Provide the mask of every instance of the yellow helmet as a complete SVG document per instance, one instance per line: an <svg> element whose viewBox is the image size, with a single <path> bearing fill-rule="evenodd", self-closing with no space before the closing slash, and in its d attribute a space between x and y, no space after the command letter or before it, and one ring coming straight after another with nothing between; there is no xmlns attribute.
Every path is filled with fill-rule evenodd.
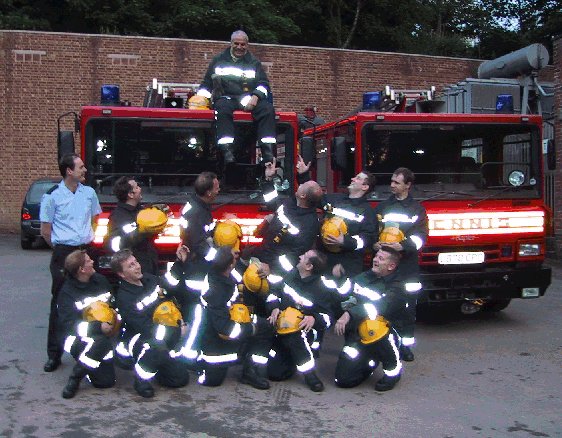
<svg viewBox="0 0 562 438"><path fill-rule="evenodd" d="M199 95L195 95L191 97L190 97L188 101L188 108L191 109L210 109L209 100L203 96Z"/></svg>
<svg viewBox="0 0 562 438"><path fill-rule="evenodd" d="M370 344L375 342L387 335L390 329L390 325L388 321L382 316L378 315L374 320L370 319L366 319L360 323L358 329L360 337L360 342L363 344Z"/></svg>
<svg viewBox="0 0 562 438"><path fill-rule="evenodd" d="M156 234L161 233L164 229L168 221L168 217L161 209L153 207L148 207L140 211L137 216L137 223L139 232L144 233Z"/></svg>
<svg viewBox="0 0 562 438"><path fill-rule="evenodd" d="M154 323L172 327L178 327L182 318L181 313L174 302L168 300L164 301L158 305L153 314L153 321Z"/></svg>
<svg viewBox="0 0 562 438"><path fill-rule="evenodd" d="M399 226L394 226L395 224L388 223L382 231L379 236L379 241L382 243L398 243L403 241L405 237L403 232L397 227Z"/></svg>
<svg viewBox="0 0 562 438"><path fill-rule="evenodd" d="M329 236L336 237L347 234L348 230L345 221L340 217L334 216L324 220L321 229L321 235L324 245L328 251L333 252L339 252L342 248L338 245L328 244L325 239Z"/></svg>
<svg viewBox="0 0 562 438"><path fill-rule="evenodd" d="M120 326L120 321L118 318L117 313L114 309L110 307L108 303L101 301L95 301L85 308L82 315L84 320L89 322L94 321L104 322L108 323L112 325L112 332L108 335L112 336L118 333Z"/></svg>
<svg viewBox="0 0 562 438"><path fill-rule="evenodd" d="M269 284L267 280L263 278L261 278L258 274L259 267L257 263L250 263L243 275L243 282L245 286L249 291L257 293L269 293Z"/></svg>
<svg viewBox="0 0 562 438"><path fill-rule="evenodd" d="M249 309L245 304L241 303L235 303L229 308L230 319L235 322L240 323L247 323L251 322L251 318Z"/></svg>
<svg viewBox="0 0 562 438"><path fill-rule="evenodd" d="M242 231L239 225L235 222L231 220L227 220L223 221L220 221L217 223L214 231L213 240L216 246L220 247L223 246L231 246L234 250L239 251L240 247L240 241L242 237Z"/></svg>
<svg viewBox="0 0 562 438"><path fill-rule="evenodd" d="M304 318L304 314L300 311L292 307L288 307L280 313L277 319L276 328L277 326L277 333L281 335L293 333L300 331L299 325Z"/></svg>

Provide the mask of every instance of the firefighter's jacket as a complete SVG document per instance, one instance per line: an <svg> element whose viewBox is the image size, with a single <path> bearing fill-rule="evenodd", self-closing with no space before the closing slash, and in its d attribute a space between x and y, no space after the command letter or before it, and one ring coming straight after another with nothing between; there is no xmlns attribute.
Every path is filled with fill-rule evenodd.
<svg viewBox="0 0 562 438"><path fill-rule="evenodd" d="M271 290L266 300L267 309L269 313L276 308L282 311L289 307L295 308L299 310L306 316L313 316L315 319L314 330L323 331L327 329L332 325L333 317L331 310L335 293L334 289L336 286L335 282L318 275L312 275L301 279L300 272L295 268L283 276L283 280L273 284L270 277Z"/></svg>
<svg viewBox="0 0 562 438"><path fill-rule="evenodd" d="M206 73L198 93L216 101L220 97L225 96L238 98L243 95L255 95L260 99L266 99L269 88L269 81L267 76L260 61L248 52L241 58L233 59L229 47L221 53L214 57L209 65Z"/></svg>
<svg viewBox="0 0 562 438"><path fill-rule="evenodd" d="M346 328L346 342L351 341L359 341L360 337L358 331L359 324L366 319L375 319L377 315L382 315L393 327L396 322L404 319L408 309L408 297L404 287L404 282L399 277L397 270L387 276L381 277L377 276L371 269L357 276L353 280L353 292L350 298L346 301L342 303L342 308L350 313L351 319Z"/></svg>
<svg viewBox="0 0 562 438"><path fill-rule="evenodd" d="M312 248L320 230L316 207L303 208L298 206L294 197L287 198L281 201L276 197L269 200L268 206L275 211L274 219L263 229L263 243L255 249L252 255L269 264L272 270L278 272L282 266L280 257L284 256L290 261L291 265L296 265L299 256ZM271 193L273 187L265 189Z"/></svg>
<svg viewBox="0 0 562 438"><path fill-rule="evenodd" d="M139 203L136 207L119 201L116 207L111 213L109 217L108 228L108 236L105 243L106 248L114 252L124 249L130 249L137 260L141 265L143 272L147 272L156 274L158 269L158 254L153 241L154 235L146 233L139 233L137 223L137 216L142 207Z"/></svg>
<svg viewBox="0 0 562 438"><path fill-rule="evenodd" d="M184 206L181 212L182 216L180 220L182 237L183 243L190 249L193 259L197 262L203 262L211 260L214 253L214 247L209 243L208 239L212 238L213 226L213 219L211 211L211 206L203 201L200 197L194 194Z"/></svg>
<svg viewBox="0 0 562 438"><path fill-rule="evenodd" d="M404 239L401 243L404 253L399 268L402 276L412 279L417 279L419 275L418 256L418 252L422 247L427 239L428 231L428 221L425 208L410 195L403 200L399 200L393 195L386 200L379 203L375 208L375 213L377 217L379 225L379 236L386 227L397 227L404 235Z"/></svg>
<svg viewBox="0 0 562 438"><path fill-rule="evenodd" d="M153 321L154 311L163 301L174 300L173 293L174 289L165 279L149 274L144 274L141 280L142 286L135 285L123 280L120 281L116 294L116 304L124 325L124 331L122 335L122 340L126 343L135 335L140 334L140 341L148 341L154 339L159 325ZM168 340L178 336L180 331L180 327L166 327L165 330L164 338Z"/></svg>
<svg viewBox="0 0 562 438"><path fill-rule="evenodd" d="M82 282L72 277L66 279L59 294L57 302L60 326L65 336L72 336L89 337L102 335L101 326L101 322L97 321L86 322L83 318L83 312L90 304L96 301L111 303L112 293L111 285L102 274L94 273L88 282Z"/></svg>
<svg viewBox="0 0 562 438"><path fill-rule="evenodd" d="M191 321L192 317L193 307L200 303L201 292L205 284L205 278L210 264L195 261L190 258L184 262L177 260L170 269L164 276L167 282L172 288L173 293L178 302L181 307L182 314L186 320Z"/></svg>

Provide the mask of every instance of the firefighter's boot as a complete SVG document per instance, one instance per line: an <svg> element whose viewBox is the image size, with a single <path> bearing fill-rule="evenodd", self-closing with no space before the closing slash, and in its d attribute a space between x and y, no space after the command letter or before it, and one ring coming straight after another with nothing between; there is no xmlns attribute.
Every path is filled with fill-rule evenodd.
<svg viewBox="0 0 562 438"><path fill-rule="evenodd" d="M265 367L259 366L254 364L247 360L244 364L242 375L240 379L241 383L247 384L257 389L264 390L270 388L270 384L268 380L265 376L267 372Z"/></svg>
<svg viewBox="0 0 562 438"><path fill-rule="evenodd" d="M392 390L396 384L397 384L401 377L400 373L396 376L389 376L385 374L380 380L376 382L375 386L375 390L380 392Z"/></svg>
<svg viewBox="0 0 562 438"><path fill-rule="evenodd" d="M271 143L266 143L260 142L261 153L262 159L264 164L271 163L273 162L273 147Z"/></svg>
<svg viewBox="0 0 562 438"><path fill-rule="evenodd" d="M314 371L310 371L304 374L304 378L305 382L311 391L315 392L320 392L324 391L324 386L322 382L318 377Z"/></svg>
<svg viewBox="0 0 562 438"><path fill-rule="evenodd" d="M400 355L400 359L407 362L411 362L414 361L414 354L410 347L402 345L399 351Z"/></svg>
<svg viewBox="0 0 562 438"><path fill-rule="evenodd" d="M135 391L141 396L145 398L150 398L154 396L154 390L151 384L148 380L144 380L138 377L135 377L134 386Z"/></svg>
<svg viewBox="0 0 562 438"><path fill-rule="evenodd" d="M223 158L224 165L226 166L235 162L236 161L233 150L233 145L229 143L220 146L220 150L222 154Z"/></svg>
<svg viewBox="0 0 562 438"><path fill-rule="evenodd" d="M73 398L76 394L79 388L80 382L87 374L87 369L81 364L77 363L73 368L71 375L70 375L67 383L62 392L62 397L66 399Z"/></svg>

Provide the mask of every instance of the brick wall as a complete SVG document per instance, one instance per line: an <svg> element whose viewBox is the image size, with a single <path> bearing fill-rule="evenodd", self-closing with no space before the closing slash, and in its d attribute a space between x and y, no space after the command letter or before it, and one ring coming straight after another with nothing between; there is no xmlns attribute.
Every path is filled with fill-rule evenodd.
<svg viewBox="0 0 562 438"><path fill-rule="evenodd" d="M99 86L105 83L120 84L121 98L141 105L146 84L154 77L166 82L200 82L212 56L227 47L226 42L150 38L15 31L0 31L0 97L3 103L0 107L0 136L2 143L0 154L0 230L17 232L19 228L19 212L24 194L30 181L36 177L59 174L56 164L56 141L57 117L68 111L79 111L81 105L99 102ZM392 85L395 89L406 88L424 89L434 85L438 88L475 75L480 61L465 59L391 53L255 44L250 49L267 66L277 110L300 111L312 103L317 106L322 117L329 120L345 115L361 104L363 92L380 90L384 85ZM543 74L545 80L552 80L553 69L549 68ZM558 67L561 58L558 40Z"/></svg>
<svg viewBox="0 0 562 438"><path fill-rule="evenodd" d="M554 232L556 236L558 255L562 254L562 190L559 188L562 188L562 35L553 42L553 80L555 84L555 138L557 153L556 159L557 163L555 174L555 185L556 189L555 196L555 208L553 220L554 224Z"/></svg>

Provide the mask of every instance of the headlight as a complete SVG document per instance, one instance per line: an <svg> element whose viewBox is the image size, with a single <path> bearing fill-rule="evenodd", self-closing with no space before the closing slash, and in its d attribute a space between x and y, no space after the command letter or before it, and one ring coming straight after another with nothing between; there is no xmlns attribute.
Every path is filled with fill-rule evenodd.
<svg viewBox="0 0 562 438"><path fill-rule="evenodd" d="M519 245L519 249L518 254L520 257L531 256L539 256L541 253L541 244L537 243L523 243Z"/></svg>
<svg viewBox="0 0 562 438"><path fill-rule="evenodd" d="M523 184L525 180L525 176L524 173L518 170L514 170L509 174L508 179L509 183L514 186L519 186Z"/></svg>

